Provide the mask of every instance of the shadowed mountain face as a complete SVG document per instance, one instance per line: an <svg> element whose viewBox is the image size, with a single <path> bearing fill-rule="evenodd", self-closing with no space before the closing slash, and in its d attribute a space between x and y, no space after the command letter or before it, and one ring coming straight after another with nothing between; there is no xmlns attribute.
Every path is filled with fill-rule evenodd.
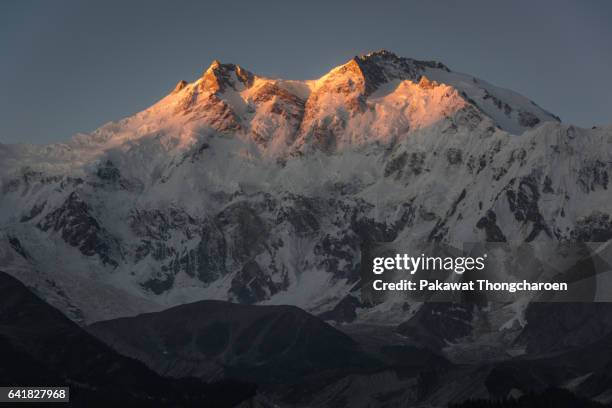
<svg viewBox="0 0 612 408"><path fill-rule="evenodd" d="M612 338L608 335L595 341L589 341L587 332L583 332L580 346L567 346L560 351L511 357L487 356L489 344L476 345L473 353L483 354L478 361L467 364L452 364L437 350L444 350L469 333L474 316L470 309L442 304L424 306L409 324L394 327L348 325L344 333L295 307L242 305L216 301L202 301L159 312L95 323L87 330L123 354L134 357L161 374L176 377L194 376L208 381L230 377L257 383L265 396L279 406L346 407L392 407L398 404L440 406L465 400L494 398L501 399L532 393L542 393L551 387L569 388L587 406L599 406L590 400L606 401L611 390L610 375ZM541 396L528 396L518 401L507 399L507 404L539 401ZM567 324L568 319L563 315L550 317L559 325ZM536 340L529 338L529 347L536 346ZM542 398L557 398L557 393ZM560 309L571 306L559 304Z"/></svg>
<svg viewBox="0 0 612 408"><path fill-rule="evenodd" d="M135 360L121 356L69 320L58 311L45 303L12 277L0 272L0 373L0 384L7 386L41 385L70 386L72 406L107 406L114 403L141 406L201 406L205 403L209 406L230 407L254 395L254 386L228 381L223 383L208 385L195 380L169 380L159 376Z"/></svg>
<svg viewBox="0 0 612 408"><path fill-rule="evenodd" d="M348 336L300 309L289 306L250 306L218 301L202 301L176 307L160 312L96 323L90 326L88 330L122 353L138 358L161 374L176 377L195 376L206 380L222 378L236 378L255 381L260 384L290 384L298 382L306 383L310 376L320 381L327 377L376 367L380 365L374 358L368 355Z"/></svg>
<svg viewBox="0 0 612 408"><path fill-rule="evenodd" d="M595 344L608 336L612 343L612 338L609 337L612 332L612 303L532 303L527 307L526 314L527 324L518 341L526 345L526 352L530 355L543 355L564 352L574 348L580 348L590 344Z"/></svg>
<svg viewBox="0 0 612 408"><path fill-rule="evenodd" d="M535 391L540 392L552 386L565 387L583 396L610 403L612 399L612 334L608 334L603 337L592 341L585 345L576 347L560 352L553 349L542 356L532 356L510 360L496 365L491 371L486 381L487 386L492 396L497 397L506 397L513 390L519 390L523 392Z"/></svg>
<svg viewBox="0 0 612 408"><path fill-rule="evenodd" d="M376 406L380 400L417 402L424 399L434 390L441 386L442 374L453 366L443 357L425 348L394 341L399 339L391 331L389 339L372 338L370 333L348 335L300 309L289 306L265 306L243 305L217 301L202 301L176 307L159 312L95 323L87 330L121 353L139 359L160 374L176 377L193 376L206 380L232 378L257 383L262 392L280 406L356 406ZM369 388L363 389L363 383L370 383Z"/></svg>

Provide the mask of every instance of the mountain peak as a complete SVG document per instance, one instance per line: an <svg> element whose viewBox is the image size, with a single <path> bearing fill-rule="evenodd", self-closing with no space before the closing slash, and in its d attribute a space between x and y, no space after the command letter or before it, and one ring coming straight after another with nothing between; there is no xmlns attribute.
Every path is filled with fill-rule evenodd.
<svg viewBox="0 0 612 408"><path fill-rule="evenodd" d="M424 75L422 75L418 83L419 86L424 89L432 89L437 86L440 85L435 81L431 81Z"/></svg>
<svg viewBox="0 0 612 408"><path fill-rule="evenodd" d="M218 59L214 59L208 69L208 70L220 68L222 64L221 63Z"/></svg>
<svg viewBox="0 0 612 408"><path fill-rule="evenodd" d="M384 49L380 49L375 51L374 51L364 54L359 55L357 58L364 60L371 59L384 59L397 60L401 58L396 54L388 50Z"/></svg>
<svg viewBox="0 0 612 408"><path fill-rule="evenodd" d="M172 93L175 93L180 91L185 88L188 84L188 82L184 80L180 80L176 85Z"/></svg>
<svg viewBox="0 0 612 408"><path fill-rule="evenodd" d="M216 59L214 59L208 69L203 73L201 85L203 89L212 93L222 92L229 88L236 90L250 87L254 79L254 75L250 72L238 65L229 63L225 64Z"/></svg>
<svg viewBox="0 0 612 408"><path fill-rule="evenodd" d="M365 95L371 95L382 84L397 79L403 80L408 79L415 82L419 80L421 68L413 63L414 60L399 57L395 54L387 50L383 49L366 54L355 56L349 61L332 71L343 76L348 75L353 77L356 75L363 83L365 87Z"/></svg>
<svg viewBox="0 0 612 408"><path fill-rule="evenodd" d="M354 59L363 63L378 64L387 64L403 66L405 67L411 65L421 68L434 68L441 69L445 71L450 71L449 67L438 61L417 60L417 59L403 57L386 49L382 49L363 54L354 57Z"/></svg>
<svg viewBox="0 0 612 408"><path fill-rule="evenodd" d="M394 53L385 49L382 49L368 53L355 56L349 61L332 71L337 74L358 75L365 85L365 97L376 91L380 85L396 80L409 80L417 83L420 79L422 74L429 69L433 69L450 72L450 69L442 63L435 61L422 61L409 58L401 57Z"/></svg>
<svg viewBox="0 0 612 408"><path fill-rule="evenodd" d="M268 156L296 151L316 140L313 146L328 146L332 149L343 145L364 143L370 140L392 140L412 130L449 118L465 106L475 108L479 117L492 119L492 126L517 135L544 122L559 120L526 98L468 75L454 72L439 62L418 60L402 57L386 49L382 49L354 57L315 80L304 81L266 78L256 75L236 64L213 60L201 77L191 83L179 80L169 98L164 97L159 103L128 120L102 128L81 144L117 143L123 140L139 138L151 134L152 126L161 129L177 126L210 128L218 132L240 132L249 136ZM184 135L196 134L189 129ZM192 140L189 135L180 140ZM145 126L150 120L154 125Z"/></svg>

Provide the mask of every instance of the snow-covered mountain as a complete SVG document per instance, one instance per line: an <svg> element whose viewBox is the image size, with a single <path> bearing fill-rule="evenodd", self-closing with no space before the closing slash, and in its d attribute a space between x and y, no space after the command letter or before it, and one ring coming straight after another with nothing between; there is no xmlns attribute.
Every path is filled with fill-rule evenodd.
<svg viewBox="0 0 612 408"><path fill-rule="evenodd" d="M465 74L456 73L441 63L401 58L385 50L354 58L316 80L302 81L263 78L237 65L214 62L195 82L180 81L171 93L146 110L58 145L0 145L0 268L21 280L77 321L88 322L151 311L202 299L219 299L252 304L293 304L315 313L330 312L358 285L361 248L364 243L427 240L452 244L468 241L605 241L612 237L612 205L608 188L612 159L612 128L582 129L566 124L525 97ZM377 311L364 308L357 310L358 319L379 319Z"/></svg>

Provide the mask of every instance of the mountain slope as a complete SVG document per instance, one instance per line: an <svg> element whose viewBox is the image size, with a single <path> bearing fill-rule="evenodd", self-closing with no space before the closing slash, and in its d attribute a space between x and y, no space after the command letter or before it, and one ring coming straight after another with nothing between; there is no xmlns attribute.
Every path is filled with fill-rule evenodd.
<svg viewBox="0 0 612 408"><path fill-rule="evenodd" d="M70 387L71 404L75 406L107 406L112 403L131 404L139 406L200 406L207 403L230 407L254 395L254 388L249 385L231 382L208 385L192 380L168 380L156 375L139 362L119 355L87 333L56 310L43 302L18 281L0 271L0 358L3 362L0 371L0 382L6 386L42 385Z"/></svg>
<svg viewBox="0 0 612 408"><path fill-rule="evenodd" d="M243 305L217 301L203 301L179 306L158 312L94 323L87 330L121 353L141 360L158 373L175 377L194 376L207 381L229 377L258 384L259 392L281 406L372 406L381 395L388 394L388 401L418 401L443 384L439 375L453 366L440 355L408 344L394 344L388 339L382 342L352 338L296 307ZM363 389L363 383L370 381L369 388Z"/></svg>
<svg viewBox="0 0 612 408"><path fill-rule="evenodd" d="M298 308L287 306L250 306L218 301L202 301L175 307L159 312L95 323L88 327L89 331L123 354L136 357L161 374L176 377L198 377L209 381L226 378L235 378L270 385L301 383L305 384L309 377L321 381L327 377L378 366L375 359L367 355L351 338Z"/></svg>

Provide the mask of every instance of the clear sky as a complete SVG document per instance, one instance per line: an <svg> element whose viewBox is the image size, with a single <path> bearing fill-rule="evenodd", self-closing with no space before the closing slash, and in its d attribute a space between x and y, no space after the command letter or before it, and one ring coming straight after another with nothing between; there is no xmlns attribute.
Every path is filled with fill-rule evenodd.
<svg viewBox="0 0 612 408"><path fill-rule="evenodd" d="M260 75L299 79L316 78L355 55L384 48L406 57L440 60L454 70L468 73L523 94L568 122L584 126L612 123L612 1L567 0L397 1L374 0L332 1L221 1L123 1L3 0L0 5L0 142L25 142L44 143L65 140L75 133L91 131L106 122L128 116L150 105L165 95L179 79L195 80L215 57L223 62L234 62Z"/></svg>

